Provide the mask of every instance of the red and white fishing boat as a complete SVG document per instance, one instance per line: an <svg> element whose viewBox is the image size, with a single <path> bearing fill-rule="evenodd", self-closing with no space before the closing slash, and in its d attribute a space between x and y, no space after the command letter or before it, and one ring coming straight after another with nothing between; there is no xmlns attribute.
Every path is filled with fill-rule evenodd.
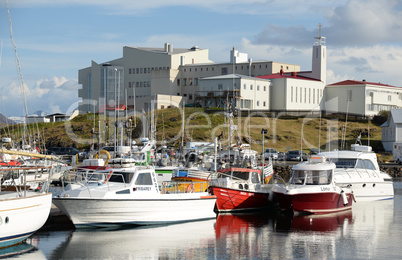
<svg viewBox="0 0 402 260"><path fill-rule="evenodd" d="M217 197L216 204L216 210L219 212L232 212L247 211L262 210L272 208L274 204L271 191L273 184L267 184L267 180L273 175L272 162L264 168L264 176L262 176L262 170L257 168L241 168L231 167L219 170L218 170L216 178L210 179L210 189L212 189L212 193Z"/></svg>
<svg viewBox="0 0 402 260"><path fill-rule="evenodd" d="M279 203L280 209L288 211L292 211L295 213L316 214L320 214L338 212L352 209L353 194L351 190L347 185L343 186L339 186L335 184L333 177L336 166L334 163L328 162L324 156L310 157L309 161L298 164L293 167L293 174L288 184L275 184L272 190L276 199Z"/></svg>

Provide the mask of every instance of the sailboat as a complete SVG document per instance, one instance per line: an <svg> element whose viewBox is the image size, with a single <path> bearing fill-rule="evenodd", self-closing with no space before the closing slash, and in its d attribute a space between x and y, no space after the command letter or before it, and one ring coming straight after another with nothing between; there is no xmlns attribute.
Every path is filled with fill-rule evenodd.
<svg viewBox="0 0 402 260"><path fill-rule="evenodd" d="M42 189L37 191L29 190L26 183L26 169L22 168L10 167L12 168L0 168L0 180L1 184L0 195L0 248L8 247L20 243L35 232L44 225L49 215L52 202L52 193L47 192L48 183L42 186ZM19 64L19 60L16 51L16 47L12 35L11 20L7 0L6 3L10 25L11 37L14 47L23 89L23 85L22 76ZM25 181L16 186L16 182L11 182L8 186L3 185L7 171L13 180L16 179ZM23 91L24 100L25 102L25 94Z"/></svg>

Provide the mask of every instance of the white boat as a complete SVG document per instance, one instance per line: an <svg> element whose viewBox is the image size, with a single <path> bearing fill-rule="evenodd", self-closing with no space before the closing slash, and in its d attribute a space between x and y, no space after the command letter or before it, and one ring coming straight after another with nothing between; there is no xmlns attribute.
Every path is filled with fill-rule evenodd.
<svg viewBox="0 0 402 260"><path fill-rule="evenodd" d="M276 199L279 203L281 210L286 211L290 211L297 214L318 214L333 213L352 209L353 197L351 189L346 184L343 188L334 183L334 172L336 165L327 161L325 157L321 156L309 157L309 161L298 164L293 167L292 177L287 184L278 183L274 185L273 190Z"/></svg>
<svg viewBox="0 0 402 260"><path fill-rule="evenodd" d="M160 191L154 167L149 166L138 166L129 168L116 168L95 172L85 177L85 181L75 184L67 185L65 190L57 197L53 197L53 203L68 216L76 227L108 227L126 225L143 225L166 224L207 219L216 217L214 210L216 198L207 192L191 192L195 189L188 189L187 185L193 185L193 183L164 182ZM97 177L98 174L107 177ZM207 185L204 190L208 189Z"/></svg>
<svg viewBox="0 0 402 260"><path fill-rule="evenodd" d="M7 187L3 186L0 195L0 248L11 246L20 243L43 226L47 219L51 208L52 200L52 193L28 190L20 186L11 186Z"/></svg>
<svg viewBox="0 0 402 260"><path fill-rule="evenodd" d="M394 191L392 178L387 173L380 171L376 153L372 152L372 148L369 146L365 146L357 144L352 144L351 151L345 150L325 152L319 153L319 155L324 156L330 161L336 163L336 168L334 172L334 182L339 186L349 185L353 192L356 202L393 199L394 195Z"/></svg>

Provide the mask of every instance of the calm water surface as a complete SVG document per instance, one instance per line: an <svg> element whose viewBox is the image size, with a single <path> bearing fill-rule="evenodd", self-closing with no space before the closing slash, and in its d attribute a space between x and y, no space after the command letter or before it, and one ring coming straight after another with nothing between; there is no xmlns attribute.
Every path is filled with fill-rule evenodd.
<svg viewBox="0 0 402 260"><path fill-rule="evenodd" d="M217 219L173 225L119 230L68 230L38 231L26 244L20 245L25 249L33 246L37 249L17 256L15 258L48 259L291 259L295 258L306 259L401 259L402 251L402 180L394 182L395 196L393 200L366 203L355 203L352 210L341 214L289 218L279 214L239 215L218 215Z"/></svg>

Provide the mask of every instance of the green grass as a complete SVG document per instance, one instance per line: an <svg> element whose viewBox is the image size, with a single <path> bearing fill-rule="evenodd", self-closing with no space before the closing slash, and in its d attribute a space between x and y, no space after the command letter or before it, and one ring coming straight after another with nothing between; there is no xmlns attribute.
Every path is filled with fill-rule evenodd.
<svg viewBox="0 0 402 260"><path fill-rule="evenodd" d="M274 148L280 151L292 150L301 148L307 152L312 148L328 149L341 148L342 130L346 126L345 140L347 149L354 142L361 132L371 134L368 140L367 135L363 135L361 140L364 145L370 142L375 152L382 152L381 135L381 128L371 123L365 122L357 122L325 119L313 118L298 118L282 119L262 117L233 117L233 125L237 125L237 130L232 133L232 142L239 140L245 143L250 143L251 147L259 152L262 152L262 141L261 128L267 129L268 133L264 135L264 148ZM101 125L101 132L105 131L105 121L110 122L106 130L111 138L113 130L113 118L106 118L102 115L87 114L78 116L69 122L43 123L27 125L28 133L47 146L71 146L80 149L89 148L91 141L91 130L99 131L99 121ZM184 141L202 141L213 142L215 137L222 134L222 140L224 144L228 144L229 134L229 121L222 110L216 110L216 114L206 114L202 108L185 108L185 122ZM159 110L155 111L156 125L156 137L159 142L166 141L168 145L179 147L182 139L182 111L177 108ZM10 127L2 129L1 133L2 137L7 136L10 130L13 140L20 140L23 132L23 127L19 126ZM142 126L137 119L137 127L132 129L133 138L142 136Z"/></svg>

